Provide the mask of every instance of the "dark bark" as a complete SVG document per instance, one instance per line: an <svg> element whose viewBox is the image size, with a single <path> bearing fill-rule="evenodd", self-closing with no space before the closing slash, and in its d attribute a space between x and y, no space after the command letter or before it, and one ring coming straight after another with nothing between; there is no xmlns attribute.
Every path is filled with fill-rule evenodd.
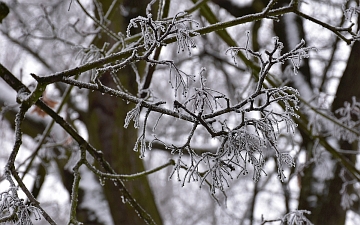
<svg viewBox="0 0 360 225"><path fill-rule="evenodd" d="M113 97L94 92L89 94L89 111L86 120L87 127L89 132L89 140L95 147L103 151L105 158L118 174L131 174L140 172L144 170L144 165L137 152L132 151L137 138L137 131L131 123L127 129L124 128L124 122L127 112L132 109L134 105ZM110 181L106 181L104 188L104 193L109 204L114 224L144 224L144 222L129 204L123 204L118 188ZM145 9L148 1L120 1L116 7L112 17L110 19L111 23L109 27L114 33L121 32L125 33L127 24L131 18L141 15L145 16ZM147 178L143 177L133 181L128 181L125 184L129 191L136 200L153 218L157 224L162 224L161 218L156 206L153 194L149 185ZM136 95L137 91L137 85L134 71L129 67L125 67L116 74L121 81L123 86L131 93ZM101 34L94 42L100 49L105 42L112 43L114 41L105 34ZM108 73L102 76L100 80L104 85L116 88L111 75ZM104 12L106 12L112 1L101 1ZM121 7L130 13L125 16L122 14Z"/></svg>
<svg viewBox="0 0 360 225"><path fill-rule="evenodd" d="M339 175L340 171L342 167L341 164L337 163L334 170L334 178L326 181L324 191L321 193L315 193L311 187L320 181L317 180L312 176L313 166L309 167L301 183L309 184L301 190L300 196L304 196L303 198L300 198L299 208L312 211L311 220L314 224L338 225L345 224L346 216L346 211L341 206L341 197L340 192L343 182ZM359 101L360 97L360 90L358 86L360 79L360 65L358 62L360 55L360 42L355 42L352 48L347 64L346 68L340 81L332 107L333 111L343 106L345 101L351 102L352 97L355 96ZM339 145L341 149L352 150L357 150L357 143L350 143L346 141L340 141ZM354 163L356 159L354 155L343 155ZM309 198L305 198L305 196L312 196L316 201L310 201Z"/></svg>

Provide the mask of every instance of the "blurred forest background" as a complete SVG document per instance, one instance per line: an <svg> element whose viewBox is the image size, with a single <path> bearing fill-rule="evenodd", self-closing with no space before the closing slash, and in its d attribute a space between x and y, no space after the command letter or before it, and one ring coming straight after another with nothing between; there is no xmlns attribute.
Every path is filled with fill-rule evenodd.
<svg viewBox="0 0 360 225"><path fill-rule="evenodd" d="M57 120L44 109L36 98L21 124L23 141L13 166L30 193L52 219L38 219L37 210L30 207L35 204L20 184L19 195L25 199L26 210L17 212L30 212L31 224L60 224L82 222L87 225L115 224L176 224L275 224L279 223L329 225L360 224L360 168L358 160L360 77L360 47L358 29L359 0L313 0L301 1L279 0L275 1L261 0L159 0L151 2L146 0L10 0L2 0L10 10L0 25L0 60L1 68L0 91L0 185L2 214L0 221L6 221L6 196L15 191L9 188L8 172L14 175L9 162L16 146L15 118L19 111L20 86L10 82L10 73L31 90L39 90L34 78L58 74L95 61L99 63L77 73L73 70L73 80L47 81L41 99L94 148L103 152L86 157L90 163L104 172L110 173L107 166L122 177L105 178L84 166L73 170L79 161L81 149L85 146ZM251 106L261 106L267 100L262 98L250 99L259 84L259 75L265 67L254 52L259 52L268 57L278 40L282 53L296 52L284 61L275 64L266 78L264 87L277 89L286 85L299 91L299 108L293 118L298 125L293 132L279 122L276 140L277 150L289 157L284 170L285 179L280 178L278 154L271 150L273 142L267 143L268 147L256 155L265 160L264 165L260 162L260 179L255 177L257 167L249 168L249 174L243 176L234 162L220 165L231 175L221 186L207 185L207 181L193 181L194 176L184 177L192 164L192 154L215 154L222 142L206 128L213 127L221 133L234 128L240 117L234 112L225 114L212 125L185 111L198 106L187 98L206 84L212 97L207 113L221 111L217 101L224 107L248 100L253 118L265 117ZM139 38L148 25L149 11L154 20L171 22L184 19L176 44L171 37L148 52L149 56L126 63L138 46L146 48L146 37ZM105 93L98 83L124 93L119 98ZM184 84L177 80L176 73L185 74L186 79L193 79L187 74L196 74L195 81ZM178 154L175 146L180 146L191 139L191 151ZM169 111L150 113L151 108L162 107ZM124 51L124 57L101 61ZM152 145L152 150L143 152L144 142ZM176 163L177 157L182 156L189 164ZM198 119L199 128L192 126L191 118ZM274 103L273 110L282 110L283 105ZM22 218L18 215L11 218L15 223ZM206 165L199 165L199 171L206 171ZM180 12L187 12L192 18L184 17ZM234 51L226 51L232 47L243 47ZM115 70L100 69L112 65ZM150 171L147 176L139 174L144 171ZM188 116L181 119L178 112ZM140 126L135 118L140 116ZM82 175L77 185L78 174ZM174 101L184 103L177 106ZM99 71L105 72L98 78ZM143 136L146 130L148 140ZM90 85L77 88L85 83Z"/></svg>

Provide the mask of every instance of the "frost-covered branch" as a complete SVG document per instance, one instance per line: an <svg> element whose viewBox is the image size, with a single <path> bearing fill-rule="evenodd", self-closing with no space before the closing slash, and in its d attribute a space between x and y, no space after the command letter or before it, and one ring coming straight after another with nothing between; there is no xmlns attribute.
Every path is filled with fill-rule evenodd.
<svg viewBox="0 0 360 225"><path fill-rule="evenodd" d="M5 198L0 198L1 202L0 203L0 207L11 215L5 216L5 219L12 219L22 224L32 224L30 217L30 212L35 213L36 220L41 219L41 214L50 224L54 225L56 224L52 218L42 209L39 202L35 199L22 180L18 174L18 172L15 167L15 161L20 149L20 147L22 144L22 134L21 125L26 113L30 107L29 103L32 99L29 93L24 88L19 90L18 95L18 99L21 104L20 109L16 116L15 123L15 142L11 153L5 167L5 175L10 184L9 192L0 193ZM21 190L25 193L28 198L30 202L29 206L24 204L23 200L18 198L17 192L18 188L16 187L12 177L16 180ZM11 193L11 195L7 195L7 193ZM9 198L8 196L13 196Z"/></svg>
<svg viewBox="0 0 360 225"><path fill-rule="evenodd" d="M75 129L71 126L59 115L55 112L49 107L41 100L37 100L35 104L46 113L70 135L79 143L79 145L84 147L99 163L107 172L116 174L115 173L107 161L103 157L102 152L97 150L89 144L86 140L81 137ZM151 216L147 214L144 210L133 198L126 188L121 180L118 179L114 181L122 194L127 201L138 213L140 217L141 217L150 224L154 224ZM3 79L16 90L22 90L20 97L20 99L26 100L31 98L28 97L29 94L22 96L23 93L30 93L26 86L21 83L18 79L5 68L0 64L1 73L0 74ZM16 179L22 190L27 194L29 199L32 199L36 203L36 199L34 199L29 191L21 180L16 171L14 166L9 162L7 167L11 173ZM8 160L13 163L16 157L18 149L21 144L21 132L18 132L17 140L14 146L14 150ZM41 210L41 214L49 221L49 223L54 225L56 224L47 214L44 210ZM29 106L27 103L25 106L27 110ZM36 206L41 209L39 205ZM23 114L19 114L20 117Z"/></svg>
<svg viewBox="0 0 360 225"><path fill-rule="evenodd" d="M296 210L291 212L290 212L285 215L281 218L277 219L267 220L262 219L262 221L261 225L268 224L266 223L271 223L280 221L282 225L283 224L300 225L313 225L306 217L304 214L308 214L312 213L306 210Z"/></svg>
<svg viewBox="0 0 360 225"><path fill-rule="evenodd" d="M112 179L124 198L147 223L154 224L153 219L134 199L124 185L123 181L148 175L169 166L174 166L169 178L176 178L183 185L188 182L198 182L200 188L204 183L210 187L210 194L216 199L215 195L219 192L226 196L226 190L231 184L231 180L250 175L256 183L263 176L267 176L265 165L269 158L273 157L276 163L279 181L285 181L285 167L295 167L295 160L289 153L278 147L278 137L284 133L295 134L298 124L304 133L316 139L346 167L355 180L360 180L360 174L356 167L331 146L325 137L313 137L306 116L299 111L299 94L296 89L282 85L274 79L270 73L274 66L289 61L296 75L303 59L308 58L315 48L305 46L304 39L288 52L282 53L283 45L278 38L274 38L271 47L265 50L253 51L250 46L249 32L245 47L240 47L224 29L233 26L263 19L277 20L279 16L292 12L317 24L323 25L348 43L358 40L358 35L352 31L353 24L346 28L332 27L299 11L297 0L284 7L276 8L278 0L271 0L261 12L237 18L220 23L203 0L193 8L204 10L205 17L211 25L198 29L199 23L188 14L181 12L168 19L163 19L160 11L155 19L150 11L154 0L148 5L146 16L140 15L130 20L125 35L115 34L106 27L106 17L100 13L99 20L92 16L78 0L77 2L88 17L117 42L112 46L108 43L104 43L102 48L91 44L87 47L79 47L80 66L46 76L32 75L38 85L31 91L26 87L1 65L1 76L18 93L17 100L21 105L15 121L15 142L6 167L6 177L10 183L10 189L0 194L6 201L0 206L8 211L5 217L0 218L0 222L18 217L27 223L29 211L45 217L52 225L53 222L27 188L18 174L14 164L21 145L21 124L29 108L35 105L45 112L71 136L78 144L81 157L73 168L74 176L71 199L70 223L80 224L76 217L79 186L81 178L79 168L83 165L100 178L100 183L106 179ZM152 143L157 142L163 143L173 156L168 162L151 170L129 175L118 174L104 157L102 151L95 149L63 117L46 105L41 96L47 85L60 82L69 85L69 89L76 87L112 96L114 100L135 103L132 109L124 113L124 127L128 128L132 122L135 128L141 130L132 150L140 151L140 158L145 157L145 152L152 147ZM215 32L228 44L233 44L226 52L230 53L236 65L239 56L256 78L254 89L246 92L247 96L240 100L231 102L231 96L227 96L224 91L206 81L207 75L203 66L196 75L197 66L190 72L184 70L165 54L160 56L160 49L171 43L177 43L177 53L187 52L190 57L196 47L196 36ZM149 140L149 122L152 112L161 114L155 126L165 117L180 121L190 126L182 142L166 144L165 138L156 135L161 132L153 130L153 138ZM359 132L359 105L355 100L337 111L340 115L339 119L324 115L312 108L315 112L333 121L342 138L349 140L358 140ZM146 84L142 84L142 74L136 65L140 62L153 66L167 66L166 78L156 78L158 82L167 82L164 92L167 98L149 95L144 97L142 91L149 91L154 71L147 72ZM130 67L135 73L139 93L131 93L125 89L116 73L126 67ZM200 154L194 148L197 132L202 132L206 141L215 140L217 151L205 151ZM304 215L307 211L297 210L278 220L284 223L289 220L292 224L309 223ZM41 39L49 39L60 40L55 26L44 7L44 20L50 28L51 36L40 36L28 35ZM17 189L13 177L32 205L24 205L16 193ZM109 75L114 84L108 85L101 79ZM86 154L93 156L97 166L87 161ZM357 8L345 11L351 14L360 12ZM140 34L133 34L134 28L139 28ZM93 70L91 78L85 72ZM62 43L72 44L69 40ZM345 37L350 34L350 38Z"/></svg>
<svg viewBox="0 0 360 225"><path fill-rule="evenodd" d="M315 18L297 10L295 10L294 13L321 26L331 31L344 41L349 45L355 41L359 39L359 34L356 34L352 31L355 24L353 23L352 22L350 26L344 28L342 27L336 27L329 24L325 22L323 22ZM352 37L348 38L343 34L344 31L346 35L347 34L351 34L349 35Z"/></svg>

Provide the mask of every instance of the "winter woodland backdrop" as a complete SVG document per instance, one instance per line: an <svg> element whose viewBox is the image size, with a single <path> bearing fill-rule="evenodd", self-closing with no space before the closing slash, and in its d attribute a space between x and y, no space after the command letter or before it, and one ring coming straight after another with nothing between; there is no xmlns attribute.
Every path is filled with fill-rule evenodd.
<svg viewBox="0 0 360 225"><path fill-rule="evenodd" d="M4 0L0 5L0 89L0 134L0 221L9 224L176 224L298 224L335 225L360 223L360 173L357 158L359 151L360 83L359 0L305 1L291 0L156 0L150 2L145 0Z"/></svg>

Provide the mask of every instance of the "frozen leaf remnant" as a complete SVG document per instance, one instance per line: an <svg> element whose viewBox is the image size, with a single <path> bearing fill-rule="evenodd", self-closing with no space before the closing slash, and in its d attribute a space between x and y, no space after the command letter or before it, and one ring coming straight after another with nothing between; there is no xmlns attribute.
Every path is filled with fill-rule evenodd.
<svg viewBox="0 0 360 225"><path fill-rule="evenodd" d="M310 212L306 210L296 210L294 211L289 213L285 215L282 221L283 223L291 225L313 225L306 217L304 214L310 214Z"/></svg>
<svg viewBox="0 0 360 225"><path fill-rule="evenodd" d="M124 128L127 128L131 120L135 121L134 122L134 126L135 128L139 128L139 120L141 109L141 102L139 102L133 109L128 112L125 119Z"/></svg>
<svg viewBox="0 0 360 225"><path fill-rule="evenodd" d="M345 102L343 107L336 110L334 113L338 115L340 123L340 124L344 126L338 126L340 125L334 123L334 137L336 137L340 139L349 141L350 143L355 141L359 139L359 136L355 133L360 131L360 127L359 123L360 119L360 102L357 101L355 96L354 98L353 96L351 104L350 102ZM352 132L352 130L356 131L356 132Z"/></svg>
<svg viewBox="0 0 360 225"><path fill-rule="evenodd" d="M33 225L31 218L33 215L36 220L41 220L41 215L40 210L34 206L25 204L24 200L19 198L17 194L17 188L13 187L4 192L0 193L0 222L2 222L11 219L14 224L29 225Z"/></svg>

